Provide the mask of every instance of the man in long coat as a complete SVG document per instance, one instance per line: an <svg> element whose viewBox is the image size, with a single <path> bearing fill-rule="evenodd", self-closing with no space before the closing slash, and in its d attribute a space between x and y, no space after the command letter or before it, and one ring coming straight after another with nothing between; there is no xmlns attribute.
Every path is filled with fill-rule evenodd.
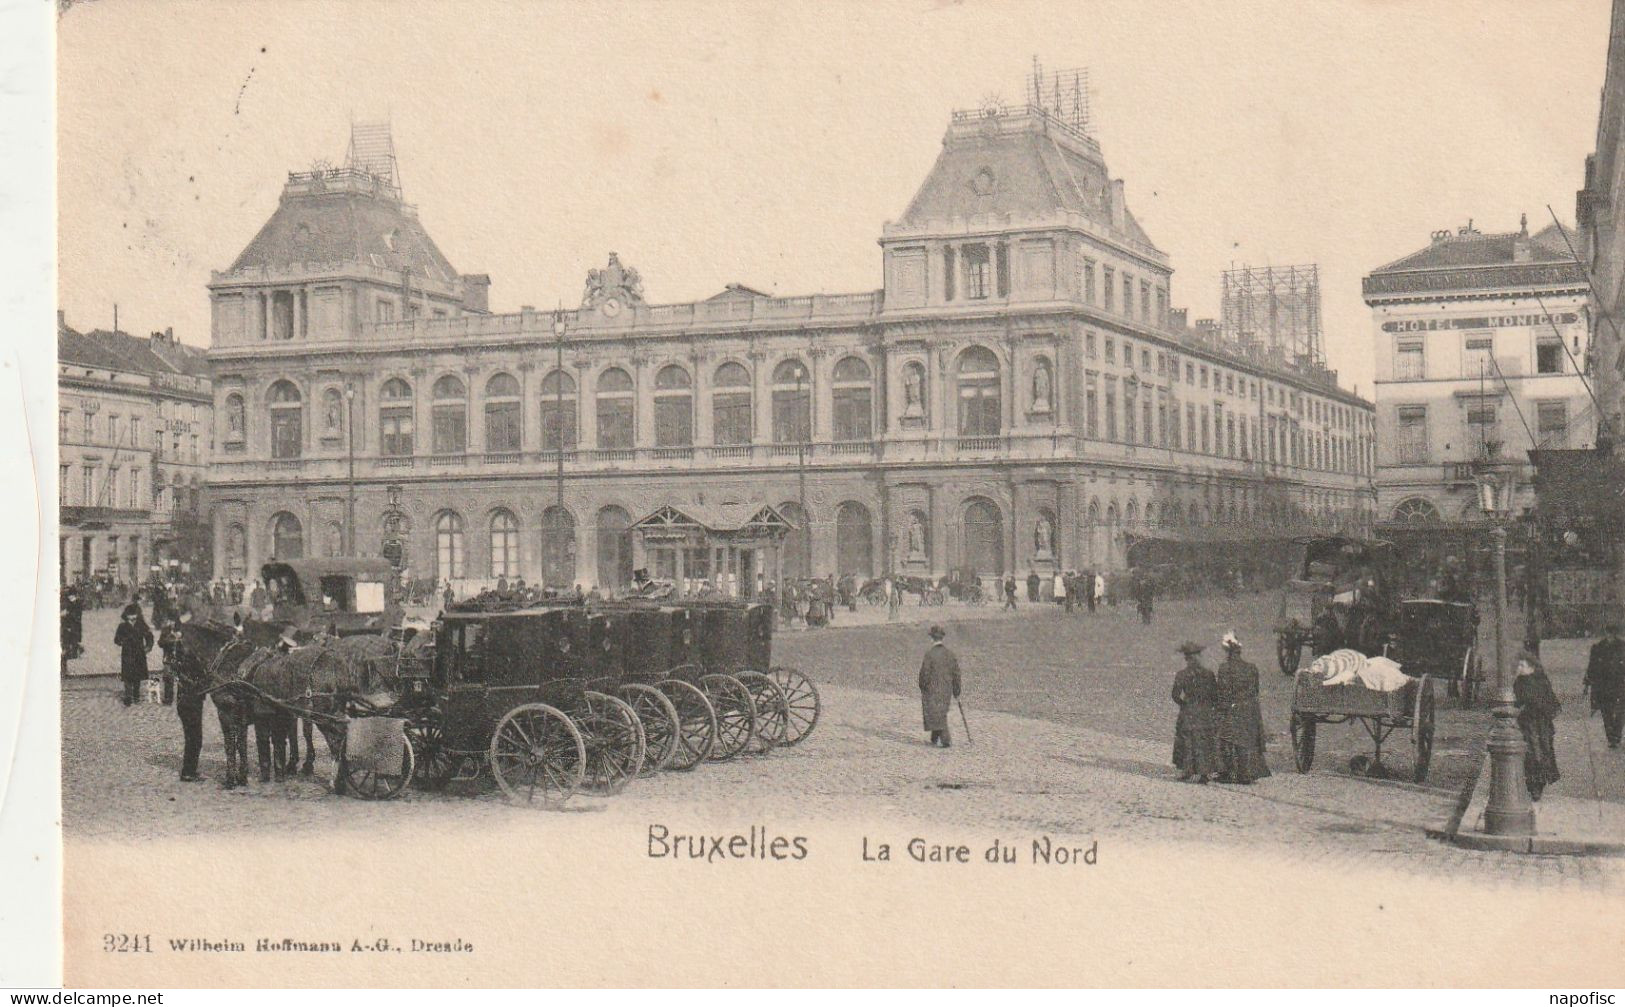
<svg viewBox="0 0 1625 1007"><path fill-rule="evenodd" d="M137 701L140 683L148 677L147 656L154 644L153 634L144 619L139 604L132 602L124 608L113 642L120 649L121 657L120 675L123 686L123 704L128 707Z"/></svg>
<svg viewBox="0 0 1625 1007"><path fill-rule="evenodd" d="M953 700L960 696L961 688L961 675L956 655L942 642L946 631L939 625L933 625L928 632L933 642L926 652L918 676L918 684L921 694L924 729L929 732L931 744L946 748L951 746L948 713Z"/></svg>
<svg viewBox="0 0 1625 1007"><path fill-rule="evenodd" d="M202 778L197 771L203 736L203 707L209 683L207 669L200 659L184 646L180 626L180 621L187 621L190 617L183 616L181 620L174 620L161 629L159 643L164 653L166 666L177 678L175 706L183 734L182 764L179 779L184 782L200 782Z"/></svg>
<svg viewBox="0 0 1625 1007"><path fill-rule="evenodd" d="M1217 671L1217 702L1220 781L1247 784L1270 775L1265 756L1265 745L1259 698L1259 673L1256 666L1242 659L1239 641L1232 631L1223 637L1226 659Z"/></svg>
<svg viewBox="0 0 1625 1007"><path fill-rule="evenodd" d="M1217 687L1214 673L1201 664L1199 657L1203 647L1195 642L1186 642L1177 649L1186 657L1186 665L1177 673L1170 696L1179 708L1172 762L1181 772L1181 781L1194 780L1205 785L1210 776L1217 772L1215 701Z"/></svg>
<svg viewBox="0 0 1625 1007"><path fill-rule="evenodd" d="M1605 627L1603 636L1591 649L1584 680L1584 691L1588 692L1591 711L1601 711L1606 740L1610 748L1619 749L1625 729L1625 642L1620 639L1620 628L1617 622L1610 621Z"/></svg>

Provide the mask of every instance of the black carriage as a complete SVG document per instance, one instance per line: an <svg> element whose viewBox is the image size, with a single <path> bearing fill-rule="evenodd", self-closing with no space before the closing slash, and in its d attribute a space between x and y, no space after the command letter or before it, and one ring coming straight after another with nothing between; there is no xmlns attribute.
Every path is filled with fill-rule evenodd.
<svg viewBox="0 0 1625 1007"><path fill-rule="evenodd" d="M261 566L261 576L271 596L272 620L308 632L332 632L338 635L381 635L400 625L403 613L394 583L395 571L386 560L376 558L340 557L267 562Z"/></svg>
<svg viewBox="0 0 1625 1007"><path fill-rule="evenodd" d="M1388 655L1403 665L1408 674L1425 674L1432 679L1446 681L1449 695L1470 703L1483 692L1485 678L1478 646L1479 612L1473 603L1430 599L1410 599L1398 604L1398 626Z"/></svg>
<svg viewBox="0 0 1625 1007"><path fill-rule="evenodd" d="M758 719L764 721L758 733L776 745L795 746L813 731L821 709L819 695L809 678L796 668L772 663L773 614L767 605L720 602L690 603L694 645L693 655L707 672L729 674L746 683L757 705Z"/></svg>
<svg viewBox="0 0 1625 1007"><path fill-rule="evenodd" d="M956 568L949 571L938 583L939 594L944 593L955 601L977 606L983 605L989 600L976 571L970 568Z"/></svg>
<svg viewBox="0 0 1625 1007"><path fill-rule="evenodd" d="M647 744L639 717L623 699L591 687L590 665L573 655L572 606L558 605L500 612L448 610L439 620L431 672L425 688L407 695L396 707L408 716L413 743L418 750L418 782L432 788L453 779L474 779L487 769L504 794L516 801L563 801L584 785L602 792L617 792L640 771Z"/></svg>
<svg viewBox="0 0 1625 1007"><path fill-rule="evenodd" d="M1301 561L1283 588L1276 626L1278 664L1283 674L1292 675L1297 669L1303 646L1308 644L1314 657L1345 647L1370 656L1380 656L1396 631L1398 618L1393 594L1394 550L1388 542L1337 536L1326 536L1295 540L1301 551Z"/></svg>
<svg viewBox="0 0 1625 1007"><path fill-rule="evenodd" d="M1335 685L1325 685L1319 672L1308 666L1297 671L1289 724L1297 771L1307 774L1313 765L1318 725L1358 721L1376 746L1373 756L1356 756L1351 762L1350 769L1373 778L1388 775L1381 761L1383 744L1396 729L1408 732L1413 748L1411 779L1419 784L1425 780L1431 759L1435 726L1435 704L1432 678L1425 674L1410 679L1403 688L1390 692L1375 691L1357 681Z"/></svg>

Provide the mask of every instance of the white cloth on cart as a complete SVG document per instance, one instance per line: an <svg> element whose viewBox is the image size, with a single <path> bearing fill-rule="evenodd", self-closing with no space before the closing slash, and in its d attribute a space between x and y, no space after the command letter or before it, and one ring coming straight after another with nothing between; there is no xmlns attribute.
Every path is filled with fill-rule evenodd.
<svg viewBox="0 0 1625 1007"><path fill-rule="evenodd" d="M1316 658L1309 667L1310 671L1323 677L1322 684L1328 686L1347 684L1356 681L1368 689L1381 692L1391 692L1401 690L1410 680L1397 662L1385 657L1368 657L1353 649L1340 649Z"/></svg>

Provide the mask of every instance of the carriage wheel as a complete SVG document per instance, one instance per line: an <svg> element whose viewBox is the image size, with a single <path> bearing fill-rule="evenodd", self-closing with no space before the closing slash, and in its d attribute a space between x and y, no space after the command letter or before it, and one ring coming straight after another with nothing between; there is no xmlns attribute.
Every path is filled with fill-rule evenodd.
<svg viewBox="0 0 1625 1007"><path fill-rule="evenodd" d="M678 679L665 679L658 684L658 688L671 702L677 713L679 726L674 752L666 768L681 772L689 771L709 757L715 745L718 728L717 713L711 702L701 690L688 682Z"/></svg>
<svg viewBox="0 0 1625 1007"><path fill-rule="evenodd" d="M403 736L402 759L398 773L381 773L353 768L346 758L342 766L343 783L348 792L363 800L386 800L398 796L412 778L415 765L415 759L410 738Z"/></svg>
<svg viewBox="0 0 1625 1007"><path fill-rule="evenodd" d="M877 607L884 603L885 599L883 593L876 591L871 591L864 593L863 599L870 607Z"/></svg>
<svg viewBox="0 0 1625 1007"><path fill-rule="evenodd" d="M619 793L641 770L646 750L646 741L639 717L630 705L609 694L590 690L584 692L577 722L582 732L587 754L584 772L584 785L597 792L607 794Z"/></svg>
<svg viewBox="0 0 1625 1007"><path fill-rule="evenodd" d="M1431 681L1425 674L1418 683L1413 718L1412 730L1414 750L1413 781L1420 784L1425 781L1432 755L1435 724L1435 706Z"/></svg>
<svg viewBox="0 0 1625 1007"><path fill-rule="evenodd" d="M769 673L785 698L786 728L782 744L788 747L799 743L812 733L821 711L820 697L813 683L799 670L783 666L774 666Z"/></svg>
<svg viewBox="0 0 1625 1007"><path fill-rule="evenodd" d="M756 712L750 691L734 676L722 674L710 674L700 678L700 685L716 710L717 726L716 742L709 756L712 761L728 761L744 751L756 733Z"/></svg>
<svg viewBox="0 0 1625 1007"><path fill-rule="evenodd" d="M1310 772L1314 757L1317 722L1313 715L1294 712L1291 719L1291 735L1296 767L1300 773Z"/></svg>
<svg viewBox="0 0 1625 1007"><path fill-rule="evenodd" d="M784 694L775 681L767 675L757 671L742 671L734 675L749 690L756 713L755 732L747 749L753 753L764 753L783 743L786 735L788 717Z"/></svg>
<svg viewBox="0 0 1625 1007"><path fill-rule="evenodd" d="M539 702L517 706L502 717L493 733L488 755L492 774L504 794L512 801L525 803L565 801L582 785L586 763L586 747L581 733L569 717L554 707Z"/></svg>
<svg viewBox="0 0 1625 1007"><path fill-rule="evenodd" d="M1277 649L1278 665L1281 672L1288 676L1295 674L1300 661L1302 645L1301 638L1297 632L1295 624L1279 632Z"/></svg>
<svg viewBox="0 0 1625 1007"><path fill-rule="evenodd" d="M424 790L442 790L455 774L456 762L446 747L443 726L438 719L408 722L406 733L416 756L416 766L412 781L413 785Z"/></svg>
<svg viewBox="0 0 1625 1007"><path fill-rule="evenodd" d="M680 738L680 722L678 712L670 700L653 686L633 683L620 686L617 690L618 696L630 706L638 716L645 736L646 750L640 776L649 776L668 766L677 751Z"/></svg>

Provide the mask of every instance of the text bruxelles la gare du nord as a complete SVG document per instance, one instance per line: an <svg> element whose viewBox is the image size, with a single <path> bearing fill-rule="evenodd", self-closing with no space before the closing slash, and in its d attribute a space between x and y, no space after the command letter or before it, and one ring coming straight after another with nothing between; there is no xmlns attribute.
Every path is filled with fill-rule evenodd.
<svg viewBox="0 0 1625 1007"><path fill-rule="evenodd" d="M1098 841L1092 840L1086 845L1068 844L1044 835L1031 839L1027 858L1019 853L1024 842L996 839L984 848L958 842L938 842L915 836L894 848L893 844L866 836L861 839L860 860L870 863L908 862L940 864L984 862L992 864L1013 864L1024 861L1036 865L1096 865L1098 858ZM763 826L752 826L747 833L722 834L676 833L661 824L650 824L647 833L647 856L654 859L699 860L710 862L741 860L806 860L812 853L808 837L775 835Z"/></svg>

